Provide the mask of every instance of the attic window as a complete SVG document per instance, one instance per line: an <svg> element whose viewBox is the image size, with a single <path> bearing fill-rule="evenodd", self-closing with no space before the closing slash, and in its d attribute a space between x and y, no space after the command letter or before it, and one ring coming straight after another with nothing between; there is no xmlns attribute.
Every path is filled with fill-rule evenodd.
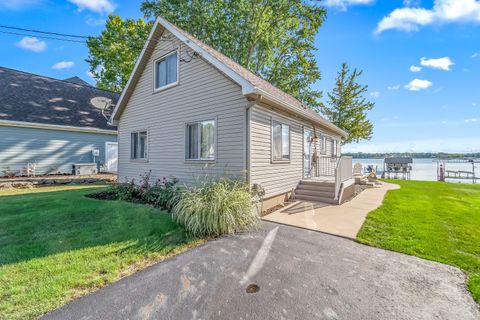
<svg viewBox="0 0 480 320"><path fill-rule="evenodd" d="M155 91L167 88L176 85L178 82L178 57L177 50L173 52L168 54L155 61L154 66L154 85Z"/></svg>

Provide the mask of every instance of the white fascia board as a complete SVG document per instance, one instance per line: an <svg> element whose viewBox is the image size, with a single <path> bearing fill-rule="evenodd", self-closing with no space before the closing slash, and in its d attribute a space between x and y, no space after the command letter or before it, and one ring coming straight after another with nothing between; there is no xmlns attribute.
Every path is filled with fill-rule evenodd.
<svg viewBox="0 0 480 320"><path fill-rule="evenodd" d="M224 64L205 50L193 42L187 37L181 33L167 21L161 17L158 17L156 21L177 38L211 64L216 68L242 87L242 94L247 95L245 94L253 93L255 88L251 83L244 78L229 67Z"/></svg>
<svg viewBox="0 0 480 320"><path fill-rule="evenodd" d="M109 122L111 124L115 123L117 119L115 118L118 111L124 103L125 95L127 91L131 85L134 77L139 67L141 62L144 58L144 56L149 45L158 26L158 18L154 24L146 41L132 71L126 85L122 91L121 95L111 116Z"/></svg>

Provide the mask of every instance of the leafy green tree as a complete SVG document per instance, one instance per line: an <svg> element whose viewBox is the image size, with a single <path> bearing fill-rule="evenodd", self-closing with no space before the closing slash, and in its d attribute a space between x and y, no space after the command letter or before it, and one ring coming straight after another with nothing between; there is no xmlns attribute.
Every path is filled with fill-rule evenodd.
<svg viewBox="0 0 480 320"><path fill-rule="evenodd" d="M337 75L335 86L332 91L328 95L328 105L323 106L323 114L336 125L347 132L350 136L342 143L358 142L363 139L369 140L372 136L373 130L373 125L371 121L367 119L367 111L372 109L375 104L367 100L364 96L368 89L368 85L362 85L357 83L357 79L362 75L363 71L355 69L351 72L347 64L343 63L340 70Z"/></svg>
<svg viewBox="0 0 480 320"><path fill-rule="evenodd" d="M108 90L119 92L124 88L133 69L136 60L143 47L151 28L152 24L147 22L142 19L137 20L129 19L123 20L120 16L110 15L107 21L105 30L97 37L90 37L87 41L87 45L89 49L89 55L86 60L90 67L90 72L97 81L97 87Z"/></svg>
<svg viewBox="0 0 480 320"><path fill-rule="evenodd" d="M147 19L152 19L159 15L173 23L283 90L291 94L317 111L321 105L320 99L322 95L321 91L311 89L311 85L321 78L314 55L314 38L326 16L325 9L311 1L295 0L190 0L145 0L142 4L141 9ZM123 86L132 70L134 61L140 51L135 48L147 38L144 21L122 20L117 17L110 17L106 29L100 37L89 40L90 56L88 60L92 71L99 81L99 86L118 89ZM98 66L103 66L103 71L97 71Z"/></svg>

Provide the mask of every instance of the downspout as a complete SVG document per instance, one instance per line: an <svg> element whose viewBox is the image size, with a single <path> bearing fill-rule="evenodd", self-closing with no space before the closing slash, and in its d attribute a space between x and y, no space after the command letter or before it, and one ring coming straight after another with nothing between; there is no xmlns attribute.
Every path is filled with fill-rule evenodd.
<svg viewBox="0 0 480 320"><path fill-rule="evenodd" d="M247 184L251 187L251 156L250 152L251 148L251 139L250 141L251 136L250 131L251 133L251 125L250 127L251 119L251 115L250 108L261 102L261 95L258 95L255 101L249 101L246 106L246 127L245 125L246 131L246 152L245 156L246 170L246 180Z"/></svg>

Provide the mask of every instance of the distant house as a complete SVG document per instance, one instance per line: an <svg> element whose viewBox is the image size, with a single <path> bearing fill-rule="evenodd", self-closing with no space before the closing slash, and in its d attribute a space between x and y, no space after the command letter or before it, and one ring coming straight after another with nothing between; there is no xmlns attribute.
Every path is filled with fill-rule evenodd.
<svg viewBox="0 0 480 320"><path fill-rule="evenodd" d="M149 171L156 178L172 175L187 184L204 175L215 177L226 175L245 179L251 186L265 190L265 209L282 202L293 193L297 199L338 203L348 194L352 194L353 186L351 158L341 156L341 138L347 136L345 132L297 100L159 16L156 21L112 116L111 122L119 126L119 179L138 179L139 175Z"/></svg>
<svg viewBox="0 0 480 320"><path fill-rule="evenodd" d="M117 134L116 127L108 125L107 120L118 98L118 94L95 88L77 77L59 80L7 68L0 67L0 177L6 171L13 171L20 175L30 166L35 167L36 174L72 173L72 164L87 163L96 163L106 171L116 171L117 155Z"/></svg>

